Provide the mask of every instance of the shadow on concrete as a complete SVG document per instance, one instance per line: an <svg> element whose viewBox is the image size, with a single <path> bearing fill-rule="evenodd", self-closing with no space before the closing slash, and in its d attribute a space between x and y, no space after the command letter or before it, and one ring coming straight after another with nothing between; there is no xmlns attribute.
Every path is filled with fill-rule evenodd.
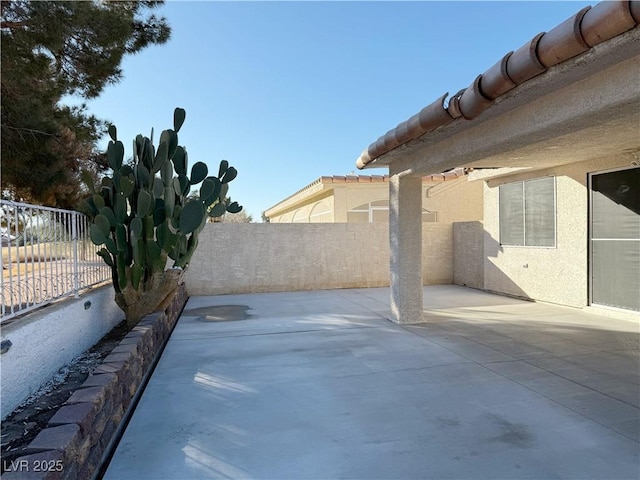
<svg viewBox="0 0 640 480"><path fill-rule="evenodd" d="M184 310L183 315L188 316L196 316L199 321L210 322L221 322L243 320L251 318L251 315L247 313L250 307L243 305L220 305L216 306L212 306L196 308Z"/></svg>

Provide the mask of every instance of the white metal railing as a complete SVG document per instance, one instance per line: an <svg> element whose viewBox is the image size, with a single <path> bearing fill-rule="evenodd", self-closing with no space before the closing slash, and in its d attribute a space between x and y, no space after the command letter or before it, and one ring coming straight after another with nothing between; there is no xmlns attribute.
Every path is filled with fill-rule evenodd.
<svg viewBox="0 0 640 480"><path fill-rule="evenodd" d="M0 285L2 304L0 308L0 323L65 296L78 296L80 290L111 280L111 270L96 253L98 249L89 239L89 222L85 215L79 212L32 205L0 199L0 233L2 252L0 263L2 274Z"/></svg>

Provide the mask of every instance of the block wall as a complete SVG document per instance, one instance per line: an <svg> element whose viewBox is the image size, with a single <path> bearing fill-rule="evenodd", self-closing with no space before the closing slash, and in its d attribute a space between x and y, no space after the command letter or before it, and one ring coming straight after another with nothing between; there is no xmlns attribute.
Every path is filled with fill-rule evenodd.
<svg viewBox="0 0 640 480"><path fill-rule="evenodd" d="M207 224L200 236L200 242L184 280L190 295L206 295L323 289L380 287L389 285L389 227L387 223L360 224L354 223L296 224ZM452 228L450 224L423 224L423 278L425 284L453 283L452 247Z"/></svg>
<svg viewBox="0 0 640 480"><path fill-rule="evenodd" d="M482 222L475 221L473 222L461 222L453 224L453 283L458 285L481 289L484 288L484 230Z"/></svg>

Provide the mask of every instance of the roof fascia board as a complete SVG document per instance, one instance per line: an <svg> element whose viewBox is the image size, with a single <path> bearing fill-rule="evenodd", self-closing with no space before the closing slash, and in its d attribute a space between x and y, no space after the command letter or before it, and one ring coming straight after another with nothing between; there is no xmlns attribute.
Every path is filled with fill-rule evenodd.
<svg viewBox="0 0 640 480"><path fill-rule="evenodd" d="M297 192L289 196L265 211L265 215L269 217L280 215L294 208L296 208L307 201L311 197L315 196L324 191L333 189L333 184L326 184L320 179L313 182Z"/></svg>

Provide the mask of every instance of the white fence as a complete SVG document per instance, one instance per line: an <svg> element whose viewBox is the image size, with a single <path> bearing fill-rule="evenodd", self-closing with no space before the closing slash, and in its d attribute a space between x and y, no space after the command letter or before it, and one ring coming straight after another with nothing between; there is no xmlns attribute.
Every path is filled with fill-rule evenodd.
<svg viewBox="0 0 640 480"><path fill-rule="evenodd" d="M110 268L96 255L97 249L89 240L89 226L87 218L79 212L32 205L4 200L0 200L0 236L2 244L2 254L0 258L2 277L0 284L0 291L2 303L0 309L0 322L4 322L16 316L65 296L77 295L82 290L95 285L103 283L111 278Z"/></svg>

